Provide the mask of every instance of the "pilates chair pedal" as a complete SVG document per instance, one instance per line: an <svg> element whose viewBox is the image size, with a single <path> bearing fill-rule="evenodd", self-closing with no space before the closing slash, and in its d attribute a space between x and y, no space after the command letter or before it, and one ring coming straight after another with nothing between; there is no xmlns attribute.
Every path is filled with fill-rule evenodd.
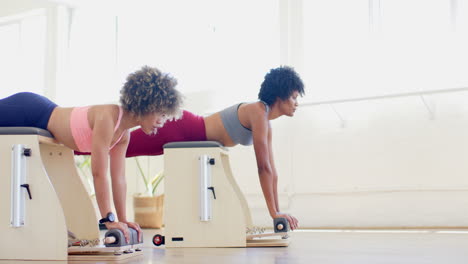
<svg viewBox="0 0 468 264"><path fill-rule="evenodd" d="M249 232L248 231L246 237L247 247L281 247L288 246L290 242L289 235L290 227L289 229L289 224L286 218L276 218L273 220L274 226L274 232L266 232L262 229L259 230L255 228ZM276 237L280 237L279 239Z"/></svg>
<svg viewBox="0 0 468 264"><path fill-rule="evenodd" d="M138 241L138 235L136 230L130 228L130 242L126 243L123 233L117 229L112 229L106 232L105 236L101 243L95 243L94 240L87 244L80 244L88 246L73 246L68 248L69 260L121 260L130 257L137 256L142 254L140 246L142 246L142 241Z"/></svg>

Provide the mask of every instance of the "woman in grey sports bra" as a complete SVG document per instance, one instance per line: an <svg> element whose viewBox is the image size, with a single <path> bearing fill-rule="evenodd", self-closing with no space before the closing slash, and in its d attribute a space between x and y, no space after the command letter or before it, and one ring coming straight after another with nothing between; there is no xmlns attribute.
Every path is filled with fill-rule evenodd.
<svg viewBox="0 0 468 264"><path fill-rule="evenodd" d="M228 147L234 146L238 144L247 145L254 145L260 182L271 218L283 217L288 219L291 229L295 229L299 226L297 219L289 214L281 213L278 204L277 184L278 176L274 162L272 150L272 130L269 121L282 116L293 116L295 111L298 106L297 97L304 94L304 89L302 81L296 72L291 67L280 67L271 70L265 77L259 93L257 102L236 104L221 111L206 117L200 117L185 110L181 119L164 123L164 127L159 129L156 136L150 137L141 131L136 130L131 133L130 141L127 153L127 157L142 155L159 155L163 153L162 147L165 143L179 141L217 141Z"/></svg>
<svg viewBox="0 0 468 264"><path fill-rule="evenodd" d="M242 125L239 118L238 113L238 108L244 103L240 103L227 108L219 112L222 122L227 133L233 142L235 144L248 145L252 145L253 143L252 130ZM263 101L259 101L265 106L266 115L269 111L269 107L267 103Z"/></svg>

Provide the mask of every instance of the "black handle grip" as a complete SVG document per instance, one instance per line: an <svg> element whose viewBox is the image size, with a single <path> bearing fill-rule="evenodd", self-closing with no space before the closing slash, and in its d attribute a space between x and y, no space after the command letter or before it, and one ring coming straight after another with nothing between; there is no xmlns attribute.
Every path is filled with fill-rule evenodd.
<svg viewBox="0 0 468 264"><path fill-rule="evenodd" d="M29 148L25 148L23 152L24 156L28 156L27 157L31 156L31 149Z"/></svg>
<svg viewBox="0 0 468 264"><path fill-rule="evenodd" d="M20 185L21 187L26 188L27 191L30 199L32 200L32 196L30 191L29 184L24 184Z"/></svg>
<svg viewBox="0 0 468 264"><path fill-rule="evenodd" d="M216 199L216 195L215 192L214 187L209 187L207 188L213 192L214 199Z"/></svg>

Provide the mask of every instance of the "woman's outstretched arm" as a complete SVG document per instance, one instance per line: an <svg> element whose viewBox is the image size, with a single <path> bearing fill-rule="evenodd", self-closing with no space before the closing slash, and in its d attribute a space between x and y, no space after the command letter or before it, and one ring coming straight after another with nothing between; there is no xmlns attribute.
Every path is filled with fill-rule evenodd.
<svg viewBox="0 0 468 264"><path fill-rule="evenodd" d="M130 134L128 130L124 132L124 134L119 142L111 149L110 154L110 170L112 182L112 189L114 205L116 209L117 216L119 221L126 224L137 231L139 241L141 241L142 234L140 226L136 223L130 222L127 220L126 209L126 202L127 186L125 174L125 156L129 142Z"/></svg>
<svg viewBox="0 0 468 264"><path fill-rule="evenodd" d="M280 212L279 204L278 199L277 185L278 181L278 176L275 164L273 155L272 142L272 131L270 126L269 130L268 141L269 147L270 163L272 168L274 181L273 182L273 186L275 201L276 208L278 213L272 218L284 217L282 218L287 218L290 225L291 229L295 230L294 229L298 228L298 219L293 216L289 214L285 214Z"/></svg>
<svg viewBox="0 0 468 264"><path fill-rule="evenodd" d="M111 111L106 111L107 109L103 111L96 111L97 114L94 116L93 131L92 138L91 165L97 202L102 219L110 212L112 212L110 200L110 193L107 175L108 170L109 150L114 134L115 122ZM109 229L114 228L120 229L123 233L128 243L130 238L127 224L119 222L107 222L105 226Z"/></svg>
<svg viewBox="0 0 468 264"><path fill-rule="evenodd" d="M256 111L250 116L251 120L253 137L254 149L256 157L258 172L261 186L270 216L273 218L283 217L287 219L292 230L296 229L298 225L298 222L296 218L288 214L281 213L279 208L277 186L278 176L274 164L272 149L272 130L265 111Z"/></svg>

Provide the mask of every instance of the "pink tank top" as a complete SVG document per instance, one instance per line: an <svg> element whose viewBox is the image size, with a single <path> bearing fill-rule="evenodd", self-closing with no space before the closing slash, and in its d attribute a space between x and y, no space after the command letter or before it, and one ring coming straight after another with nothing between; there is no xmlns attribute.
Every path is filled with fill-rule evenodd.
<svg viewBox="0 0 468 264"><path fill-rule="evenodd" d="M76 145L78 147L78 151L83 152L91 152L92 148L92 130L89 124L87 116L88 111L90 106L84 107L76 107L72 110L70 120L70 126L72 135ZM122 109L119 105L119 116L115 127L114 132L118 129L119 124L120 124L123 113ZM124 133L119 137L119 139L109 148L111 149L120 141Z"/></svg>

